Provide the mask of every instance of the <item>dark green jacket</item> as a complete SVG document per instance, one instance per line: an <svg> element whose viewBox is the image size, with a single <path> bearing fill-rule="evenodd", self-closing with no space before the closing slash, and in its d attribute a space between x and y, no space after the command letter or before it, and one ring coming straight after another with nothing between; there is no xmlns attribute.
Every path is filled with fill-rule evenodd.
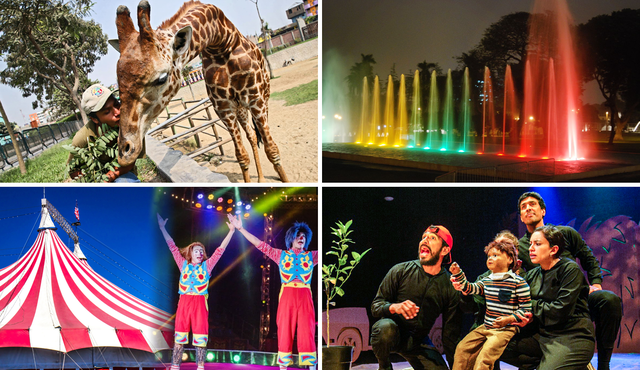
<svg viewBox="0 0 640 370"><path fill-rule="evenodd" d="M456 346L460 337L462 322L462 312L460 308L460 293L454 289L450 281L450 275L443 267L437 275L431 275L426 273L418 260L398 264L391 268L380 285L376 296L371 306L372 315L377 318L387 317L392 319L397 323L401 330L407 333L420 343L429 333L438 316L443 315L443 325L442 338L444 351L448 361L452 361ZM414 319L406 320L402 315L389 313L390 304L402 302L406 300L411 300L420 308L418 314Z"/></svg>
<svg viewBox="0 0 640 370"><path fill-rule="evenodd" d="M567 226L555 226L561 231L564 236L565 242L565 249L560 257L566 257L574 260L578 259L581 267L585 270L588 276L588 280L591 285L596 284L602 284L602 279L601 268L590 247L585 242L576 230ZM519 254L518 258L523 261L522 266L528 272L539 265L531 262L529 255L530 239L531 233L527 232L519 241Z"/></svg>

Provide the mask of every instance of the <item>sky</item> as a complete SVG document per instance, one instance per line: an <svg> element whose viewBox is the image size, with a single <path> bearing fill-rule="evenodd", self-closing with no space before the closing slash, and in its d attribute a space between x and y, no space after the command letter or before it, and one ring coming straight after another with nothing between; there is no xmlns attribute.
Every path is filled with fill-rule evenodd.
<svg viewBox="0 0 640 370"><path fill-rule="evenodd" d="M81 224L77 229L81 248L92 268L106 279L139 298L166 311L171 311L171 304L165 291L176 284L157 272L162 271L157 264L159 247L164 252L164 246L158 246L158 238L163 239L159 233L154 210L160 197L155 195L156 189L144 187L129 188L115 187L35 187L2 187L0 194L0 230L3 230L3 239L0 248L0 268L4 268L17 260L27 252L36 240L40 216L42 194L54 206L69 223L75 222L74 210L77 202ZM68 248L74 249L73 241L56 222L58 235Z"/></svg>
<svg viewBox="0 0 640 370"><path fill-rule="evenodd" d="M205 3L211 3L222 9L225 14L244 35L254 35L260 32L260 21L258 17L255 4L248 0L200 0ZM28 121L29 115L43 109L32 110L32 102L36 100L34 96L23 98L21 90L0 84L0 98L10 121L17 122L21 126ZM117 32L115 24L116 10L119 5L128 6L137 29L136 9L139 1L135 0L101 1L95 1L94 14L90 17L102 26L109 39L117 39ZM268 23L270 29L277 29L292 22L286 17L285 11L301 1L291 0L264 0L258 2L260 13L264 21ZM107 86L116 83L116 65L119 55L110 45L107 52L95 65L93 72L89 74L89 78L99 80ZM151 10L151 24L155 30L163 21L171 17L182 5L183 1L161 0L150 0ZM6 68L6 64L0 61L0 69Z"/></svg>
<svg viewBox="0 0 640 370"><path fill-rule="evenodd" d="M324 0L322 4L323 29L323 73L334 75L337 81L343 81L352 65L361 60L360 54L372 54L375 60L374 73L387 77L394 63L397 75L417 70L417 64L423 61L436 62L445 70L457 68L456 57L478 45L484 31L503 16L515 12L523 11L530 12L533 6L533 0L429 0L423 1L355 0L346 1ZM575 22L584 23L595 16L626 8L640 8L639 0L567 0ZM600 102L602 98L590 91L590 95L585 99L587 103Z"/></svg>

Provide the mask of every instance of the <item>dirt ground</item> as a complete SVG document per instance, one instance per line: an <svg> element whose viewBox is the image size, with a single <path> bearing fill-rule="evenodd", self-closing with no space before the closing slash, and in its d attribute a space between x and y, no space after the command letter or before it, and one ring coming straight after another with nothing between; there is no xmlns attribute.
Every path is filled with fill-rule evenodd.
<svg viewBox="0 0 640 370"><path fill-rule="evenodd" d="M270 132L279 149L284 169L290 182L305 183L318 183L318 100L292 106L284 106L285 101L271 98L269 102L269 124ZM318 59L314 58L273 70L275 78L271 80L271 92L280 92L318 79ZM193 158L212 171L226 175L233 182L244 182L241 171L235 156L235 151L232 141L223 145L223 156L218 148ZM192 84L194 100L189 87L183 87L174 99L182 98L186 101L198 101L207 97L204 81ZM263 144L260 148L260 163L267 182L280 182L279 177L266 156ZM243 133L243 143L251 158L250 173L252 182L257 182L258 176L250 144ZM185 153L193 151L197 148L194 137L173 147ZM202 147L214 142L213 130L210 128L199 135ZM183 110L181 101L169 104L169 109L172 115ZM217 125L217 131L223 140L231 138L227 131ZM171 136L171 130L163 130L163 136ZM196 117L206 118L206 113L197 113ZM161 114L159 121L166 121L166 114ZM188 121L182 121L181 126L188 126ZM210 108L211 113L215 119L215 112ZM186 130L177 128L177 133ZM194 105L187 103L188 107Z"/></svg>

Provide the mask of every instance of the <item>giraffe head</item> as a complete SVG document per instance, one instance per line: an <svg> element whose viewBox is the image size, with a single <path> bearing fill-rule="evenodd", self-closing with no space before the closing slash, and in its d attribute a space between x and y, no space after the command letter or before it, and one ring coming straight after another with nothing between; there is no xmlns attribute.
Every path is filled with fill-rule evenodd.
<svg viewBox="0 0 640 370"><path fill-rule="evenodd" d="M151 124L180 88L181 78L181 71L186 60L191 41L192 33L191 25L175 31L160 29L153 31L150 22L150 5L146 0L142 0L137 7L137 15L139 31L136 31L127 6L118 6L116 22L118 34L118 40L114 47L121 53L117 65L117 76L122 104L121 109L119 144L119 164L124 167L135 162L142 150L144 136L149 129Z"/></svg>

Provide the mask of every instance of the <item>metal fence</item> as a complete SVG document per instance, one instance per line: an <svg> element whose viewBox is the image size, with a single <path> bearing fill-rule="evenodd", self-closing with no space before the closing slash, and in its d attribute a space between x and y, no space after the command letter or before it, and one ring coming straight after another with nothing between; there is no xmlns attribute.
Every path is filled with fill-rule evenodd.
<svg viewBox="0 0 640 370"><path fill-rule="evenodd" d="M539 182L550 181L555 174L555 159L542 159L544 160L526 161L488 167L467 169L451 172L440 176L436 178L436 182Z"/></svg>
<svg viewBox="0 0 640 370"><path fill-rule="evenodd" d="M24 130L21 132L15 132L16 141L23 158L29 158L34 157L41 153L48 148L71 136L83 126L82 122L78 121L69 121L57 124L59 123ZM5 170L18 165L17 155L11 139L8 135L0 137L0 170Z"/></svg>

